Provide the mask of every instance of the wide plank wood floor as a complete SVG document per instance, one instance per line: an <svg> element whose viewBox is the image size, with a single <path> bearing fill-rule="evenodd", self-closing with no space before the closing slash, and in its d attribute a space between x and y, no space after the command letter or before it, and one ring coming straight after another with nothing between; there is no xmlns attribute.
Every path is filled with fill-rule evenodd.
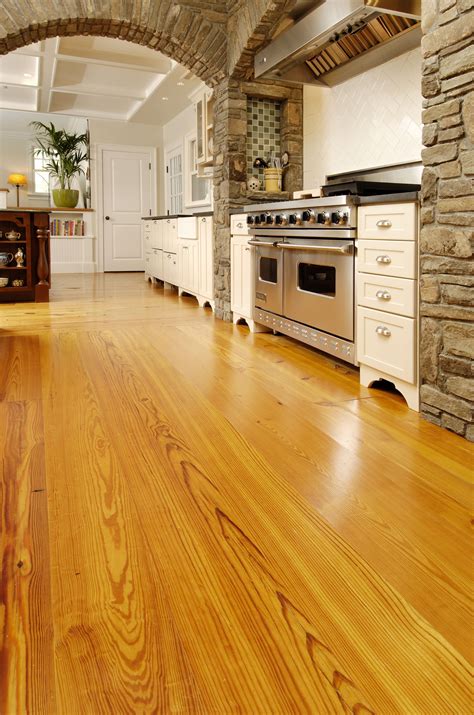
<svg viewBox="0 0 474 715"><path fill-rule="evenodd" d="M248 330L218 321L193 300L145 283L140 274L56 276L50 304L0 305L0 446L2 465L0 500L2 567L0 589L0 714L77 715L179 713L263 715L342 714L469 715L473 710L471 683L473 646L472 591L472 445L422 420L395 394L359 387L356 371L281 336L248 334Z"/></svg>

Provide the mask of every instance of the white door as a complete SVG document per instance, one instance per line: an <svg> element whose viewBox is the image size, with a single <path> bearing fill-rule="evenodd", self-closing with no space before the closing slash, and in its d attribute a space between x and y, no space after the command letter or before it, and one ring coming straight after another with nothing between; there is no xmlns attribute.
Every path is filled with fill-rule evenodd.
<svg viewBox="0 0 474 715"><path fill-rule="evenodd" d="M102 155L103 201L104 219L104 271L144 271L143 243L141 239L142 216L150 215L152 207L151 193L153 165L153 150L112 150L104 149Z"/></svg>

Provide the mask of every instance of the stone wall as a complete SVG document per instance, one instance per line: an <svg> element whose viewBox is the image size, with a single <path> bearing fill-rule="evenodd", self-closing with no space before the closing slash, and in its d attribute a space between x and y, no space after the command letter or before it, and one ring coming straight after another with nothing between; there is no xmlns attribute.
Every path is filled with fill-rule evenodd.
<svg viewBox="0 0 474 715"><path fill-rule="evenodd" d="M421 410L425 418L474 441L474 230L474 9L474 0L423 0L423 69L422 88L424 99L423 124L423 164L420 253L421 257L421 338L420 353L421 375Z"/></svg>
<svg viewBox="0 0 474 715"><path fill-rule="evenodd" d="M214 179L214 259L216 315L226 320L231 319L230 298L230 215L232 211L252 202L247 193L247 163L246 159L247 119L247 98L252 97L276 99L281 102L280 140L282 152L288 151L291 163L285 173L283 189L291 192L302 188L303 166L303 130L302 89L284 83L242 82L236 79L229 78L215 88L214 133L213 139L215 160Z"/></svg>
<svg viewBox="0 0 474 715"><path fill-rule="evenodd" d="M69 0L65 2L61 0L3 0L0 4L0 54L49 37L77 35L97 35L126 40L157 50L179 62L211 86L224 79L227 67L227 19L226 0L188 0L182 3L175 0L147 0L124 2L113 0Z"/></svg>

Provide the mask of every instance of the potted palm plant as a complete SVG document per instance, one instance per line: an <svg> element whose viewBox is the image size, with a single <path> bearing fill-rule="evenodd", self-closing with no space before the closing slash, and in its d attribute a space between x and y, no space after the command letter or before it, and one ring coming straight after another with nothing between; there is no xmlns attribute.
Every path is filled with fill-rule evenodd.
<svg viewBox="0 0 474 715"><path fill-rule="evenodd" d="M75 208L79 198L79 191L71 188L72 179L85 172L85 163L88 158L88 134L69 133L63 129L56 129L53 123L47 124L37 121L30 124L37 131L36 144L34 150L35 156L43 156L47 161L43 167L57 180L59 187L52 190L53 199L57 208Z"/></svg>

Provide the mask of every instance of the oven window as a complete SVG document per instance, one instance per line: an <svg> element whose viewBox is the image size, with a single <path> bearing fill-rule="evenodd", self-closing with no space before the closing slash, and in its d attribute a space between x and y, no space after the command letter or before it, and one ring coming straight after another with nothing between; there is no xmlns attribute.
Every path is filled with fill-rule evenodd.
<svg viewBox="0 0 474 715"><path fill-rule="evenodd" d="M298 285L299 289L312 293L326 295L334 298L336 294L336 271L335 267L301 262L298 266Z"/></svg>
<svg viewBox="0 0 474 715"><path fill-rule="evenodd" d="M264 281L276 284L277 282L277 259L273 258L265 257L260 257L259 270L259 278Z"/></svg>

